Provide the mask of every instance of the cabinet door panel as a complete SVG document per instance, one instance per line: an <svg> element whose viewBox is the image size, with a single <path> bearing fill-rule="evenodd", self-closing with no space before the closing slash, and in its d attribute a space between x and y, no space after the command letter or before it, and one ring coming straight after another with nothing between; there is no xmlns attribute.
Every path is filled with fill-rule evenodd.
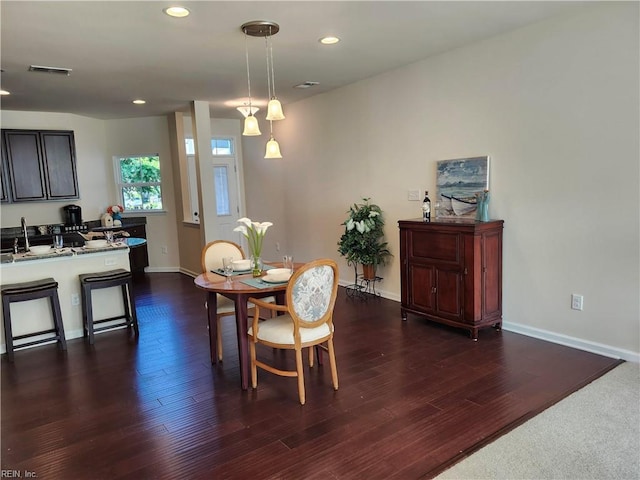
<svg viewBox="0 0 640 480"><path fill-rule="evenodd" d="M502 241L500 232L492 234L486 234L483 240L483 252L482 256L483 262L483 315L485 316L501 312L501 286L502 282L501 273L501 247Z"/></svg>
<svg viewBox="0 0 640 480"><path fill-rule="evenodd" d="M433 267L427 267L419 265L414 265L410 267L410 273L411 277L410 282L410 295L409 304L427 311L431 311L435 310L434 294L433 289L435 285L434 281L435 277Z"/></svg>
<svg viewBox="0 0 640 480"><path fill-rule="evenodd" d="M145 267L149 266L148 248L146 244L141 246L131 248L129 256L131 271L135 273L143 273ZM144 225L130 226L123 226L123 230L127 231L132 238L147 238L146 232L146 228Z"/></svg>
<svg viewBox="0 0 640 480"><path fill-rule="evenodd" d="M49 199L77 198L79 194L77 184L74 144L74 138L72 132L42 132L41 135L44 163L46 167L46 180L48 184L49 195Z"/></svg>
<svg viewBox="0 0 640 480"><path fill-rule="evenodd" d="M437 269L436 288L436 292L437 310L438 314L444 317L452 319L460 319L462 312L462 278L459 272L456 271Z"/></svg>
<svg viewBox="0 0 640 480"><path fill-rule="evenodd" d="M9 163L9 174L14 201L42 200L46 198L46 192L42 174L43 172L39 147L39 143L38 132L34 132L26 131L22 132L16 131L9 131L4 133L4 145Z"/></svg>
<svg viewBox="0 0 640 480"><path fill-rule="evenodd" d="M0 170L0 202L7 202L10 200L9 195L9 191L7 183L6 183L8 178L7 171L7 166L6 153L4 147L2 149L2 164Z"/></svg>

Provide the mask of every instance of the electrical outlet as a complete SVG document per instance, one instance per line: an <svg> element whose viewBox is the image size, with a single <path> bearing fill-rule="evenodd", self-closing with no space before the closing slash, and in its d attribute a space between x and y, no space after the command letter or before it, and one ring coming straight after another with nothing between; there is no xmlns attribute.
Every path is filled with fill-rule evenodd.
<svg viewBox="0 0 640 480"><path fill-rule="evenodd" d="M278 242L277 241L275 245L276 247L276 251L278 251L279 253L280 249L280 243Z"/></svg>
<svg viewBox="0 0 640 480"><path fill-rule="evenodd" d="M408 200L411 201L419 201L421 200L420 195L420 190L417 190L413 189L408 191Z"/></svg>
<svg viewBox="0 0 640 480"><path fill-rule="evenodd" d="M161 253L164 254L168 254L168 247L166 246L162 246L161 249Z"/></svg>
<svg viewBox="0 0 640 480"><path fill-rule="evenodd" d="M571 296L571 307L572 309L582 311L583 309L583 295L573 294Z"/></svg>
<svg viewBox="0 0 640 480"><path fill-rule="evenodd" d="M73 306L77 306L80 304L80 300L79 295L80 294L74 293L72 294L71 295L71 305Z"/></svg>
<svg viewBox="0 0 640 480"><path fill-rule="evenodd" d="M105 266L113 266L118 264L117 260L113 258L106 258L104 262Z"/></svg>

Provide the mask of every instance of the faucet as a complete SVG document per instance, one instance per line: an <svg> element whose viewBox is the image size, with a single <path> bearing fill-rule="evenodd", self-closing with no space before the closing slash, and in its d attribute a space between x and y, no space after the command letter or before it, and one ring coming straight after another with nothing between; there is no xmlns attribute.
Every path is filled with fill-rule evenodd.
<svg viewBox="0 0 640 480"><path fill-rule="evenodd" d="M28 235L26 221L24 217L21 217L21 224L23 232L24 239L25 245L25 252L29 251L30 248L29 245Z"/></svg>

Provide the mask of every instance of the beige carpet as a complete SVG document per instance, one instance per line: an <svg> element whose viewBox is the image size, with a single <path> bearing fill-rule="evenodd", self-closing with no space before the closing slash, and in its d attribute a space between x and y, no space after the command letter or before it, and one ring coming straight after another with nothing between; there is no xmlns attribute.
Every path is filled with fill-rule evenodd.
<svg viewBox="0 0 640 480"><path fill-rule="evenodd" d="M591 479L640 480L640 369L638 364L626 362L608 373L452 467L436 479Z"/></svg>

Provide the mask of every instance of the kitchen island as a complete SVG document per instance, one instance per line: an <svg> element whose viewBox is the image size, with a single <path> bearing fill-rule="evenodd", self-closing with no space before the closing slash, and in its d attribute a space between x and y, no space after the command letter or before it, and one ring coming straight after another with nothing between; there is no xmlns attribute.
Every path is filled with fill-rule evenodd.
<svg viewBox="0 0 640 480"><path fill-rule="evenodd" d="M27 253L3 255L0 265L0 276L2 284L21 283L51 277L58 281L58 291L66 340L83 336L82 308L80 304L81 292L79 278L80 274L102 272L117 269L130 270L129 257L129 248L125 242L114 245L95 249L83 247L66 248L41 255L34 255ZM11 304L13 336L50 328L52 324L50 308L46 298ZM112 317L120 314L123 310L122 298L119 287L93 291L93 310L95 319ZM7 352L3 328L0 334L0 353Z"/></svg>

